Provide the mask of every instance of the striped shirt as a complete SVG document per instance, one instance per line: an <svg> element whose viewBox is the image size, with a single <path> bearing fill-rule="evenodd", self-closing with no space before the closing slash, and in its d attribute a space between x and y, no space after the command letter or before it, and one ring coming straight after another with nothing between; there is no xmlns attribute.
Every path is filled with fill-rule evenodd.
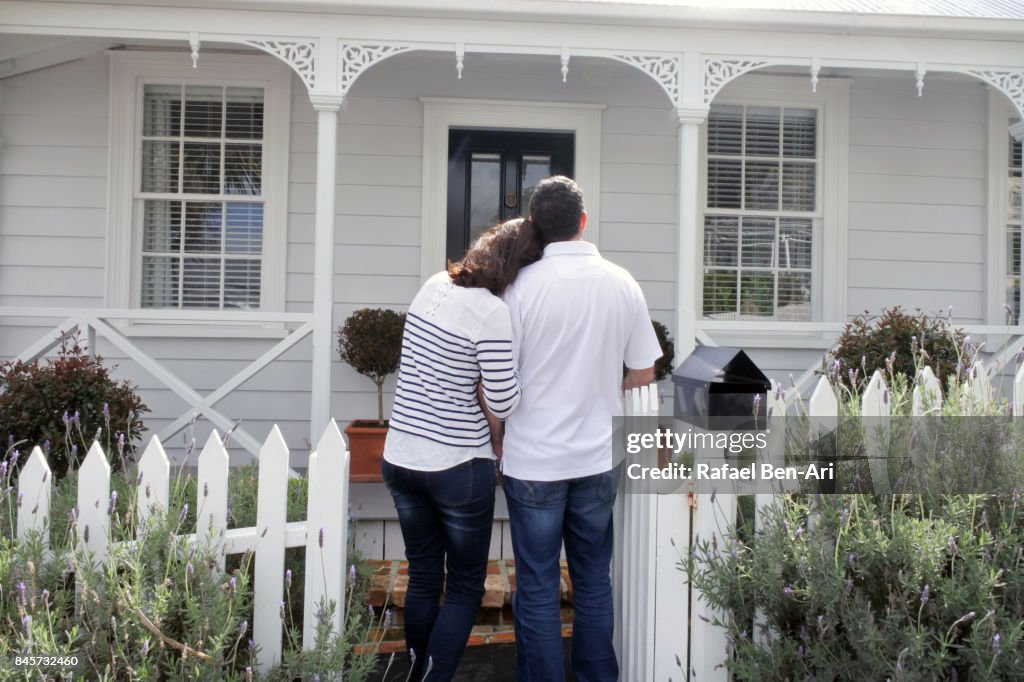
<svg viewBox="0 0 1024 682"><path fill-rule="evenodd" d="M487 423L477 399L476 386L482 383L487 406L502 420L517 407L520 396L520 383L512 351L510 316L506 304L485 289L455 286L445 271L429 278L410 305L403 337L401 362L384 456L390 463L412 469L429 471L446 469L477 457L493 457Z"/></svg>

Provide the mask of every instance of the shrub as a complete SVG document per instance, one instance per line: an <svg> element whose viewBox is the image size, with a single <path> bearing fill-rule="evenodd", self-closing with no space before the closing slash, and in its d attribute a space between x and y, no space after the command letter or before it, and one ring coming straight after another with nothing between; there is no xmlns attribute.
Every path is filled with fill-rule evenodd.
<svg viewBox="0 0 1024 682"><path fill-rule="evenodd" d="M731 652L726 664L736 680L922 680L1017 679L1024 668L1024 569L1018 557L1024 538L1024 512L1017 494L1012 497L952 496L933 506L923 505L917 496L880 497L856 495L809 498L782 498L764 513L761 529L743 528L727 537L720 550L701 542L685 563L694 588L718 612L714 623L726 629Z"/></svg>
<svg viewBox="0 0 1024 682"><path fill-rule="evenodd" d="M126 380L118 381L112 378L101 357L88 354L74 337L62 343L56 358L40 363L7 362L0 364L0 435L28 451L32 446L48 444L48 461L55 480L78 468L93 440L101 440L115 470L122 468L145 428L141 416L149 410L136 393L136 387Z"/></svg>
<svg viewBox="0 0 1024 682"><path fill-rule="evenodd" d="M918 363L929 364L944 386L949 377L958 374L966 338L963 331L951 329L948 320L937 316L930 317L917 309L913 315L896 306L882 311L880 316L872 318L867 311L846 324L839 338L833 356L838 365L833 371L836 379L853 392L859 392L871 376L866 372L869 367L886 367L889 375L898 374L913 380Z"/></svg>
<svg viewBox="0 0 1024 682"><path fill-rule="evenodd" d="M332 602L319 604L315 647L303 650L300 635L302 627L304 549L286 553L286 566L293 572L285 585L285 605L271 617L282 617L285 628L282 662L262 676L254 669L261 653L252 643L254 569L251 553L228 556L225 571L218 569L215 553L187 542L187 534L195 525L196 480L181 474L174 479L167 509L155 509L147 523L138 523L134 513L135 475L124 471L112 474L110 501L112 547L106 560L99 561L76 545L78 538L74 523L75 471L55 486L51 510L51 552L46 552L38 534L15 540L12 472L7 466L0 476L0 670L13 671L15 655L77 656L77 665L60 666L63 673L74 672L74 679L259 680L327 679L342 669L348 682L365 682L375 665L376 646L363 644L375 622L362 605L368 589L370 569L361 563L353 566L346 584L346 610L343 634L331 633L331 615L338 605ZM250 476L255 467L232 471L228 497L237 526L255 526L256 488ZM302 520L305 508L305 478L289 484L289 520ZM25 668L24 679L37 679L38 671ZM13 448L2 459L13 460Z"/></svg>
<svg viewBox="0 0 1024 682"><path fill-rule="evenodd" d="M384 421L383 396L383 384L387 377L399 369L401 358L401 346L406 314L387 309L366 309L356 310L338 330L338 345L340 359L353 367L357 372L370 378L377 387L378 407L378 422L383 425Z"/></svg>
<svg viewBox="0 0 1024 682"><path fill-rule="evenodd" d="M655 363L655 381L661 381L670 377L674 369L675 350L673 341L667 327L663 324L656 321L652 321L662 352L662 356Z"/></svg>

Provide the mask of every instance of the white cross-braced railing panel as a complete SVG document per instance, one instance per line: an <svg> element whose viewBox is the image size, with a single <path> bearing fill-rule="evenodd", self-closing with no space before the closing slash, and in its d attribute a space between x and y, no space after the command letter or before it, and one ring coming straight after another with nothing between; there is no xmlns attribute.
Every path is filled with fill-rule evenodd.
<svg viewBox="0 0 1024 682"><path fill-rule="evenodd" d="M317 605L335 602L332 632L342 634L345 615L344 584L348 530L348 489L349 451L335 422L331 420L310 459L306 521L287 522L289 451L276 425L260 448L256 525L252 527L227 529L228 480L227 454L222 437L214 430L200 454L195 498L196 527L180 536L187 542L215 550L221 569L226 555L253 551L255 563L253 641L260 649L259 668L264 671L281 662L283 623L279 611L284 583L285 549L292 547L306 547L304 648L313 648ZM110 523L115 501L111 493L111 470L104 449L95 442L78 470L76 520L78 546L100 563L111 551ZM52 485L49 466L40 448L35 446L20 473L18 483L17 535L20 540L38 532L46 543ZM158 437L151 437L135 473L136 496L133 511L138 522L167 511L169 502L170 464Z"/></svg>
<svg viewBox="0 0 1024 682"><path fill-rule="evenodd" d="M254 456L259 456L261 444L255 437L216 407L226 397L308 336L312 330L312 318L310 314L137 309L133 310L80 309L51 309L0 307L0 318L7 317L63 320L18 355L15 360L29 363L39 360L76 334L83 335L85 346L92 355L96 353L98 339L102 338L166 387L190 407L157 434L163 443L195 422L196 416L203 416L222 432L232 432L232 439ZM145 324L211 324L294 325L292 330L284 332L284 337L210 393L202 395L145 350L127 333L124 325Z"/></svg>

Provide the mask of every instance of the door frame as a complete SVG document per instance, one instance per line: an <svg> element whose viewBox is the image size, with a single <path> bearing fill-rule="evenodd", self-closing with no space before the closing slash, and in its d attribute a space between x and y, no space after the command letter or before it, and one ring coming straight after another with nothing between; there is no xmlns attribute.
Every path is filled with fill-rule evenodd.
<svg viewBox="0 0 1024 682"><path fill-rule="evenodd" d="M441 269L446 253L448 137L450 127L469 128L573 132L575 137L575 178L585 192L588 221L585 238L600 247L600 167L601 121L604 105L554 102L528 102L509 100L491 100L420 97L424 108L420 278L423 282Z"/></svg>

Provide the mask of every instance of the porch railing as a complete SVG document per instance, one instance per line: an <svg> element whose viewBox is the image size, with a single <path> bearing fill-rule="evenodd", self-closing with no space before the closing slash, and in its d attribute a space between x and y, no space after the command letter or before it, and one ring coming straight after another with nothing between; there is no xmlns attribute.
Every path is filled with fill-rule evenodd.
<svg viewBox="0 0 1024 682"><path fill-rule="evenodd" d="M164 443L185 428L197 415L206 417L217 429L232 433L232 439L254 456L260 455L261 442L216 407L223 399L309 335L312 330L312 315L303 313L284 313L181 310L58 308L0 307L0 320L17 318L48 327L51 320L61 320L16 356L17 360L29 362L37 361L76 333L82 336L90 353L95 353L98 338L103 338L150 374L187 404L189 408L156 435ZM258 330L261 325L278 328L284 337L213 391L203 396L181 378L144 350L133 340L130 330L141 325L163 324L251 325Z"/></svg>

